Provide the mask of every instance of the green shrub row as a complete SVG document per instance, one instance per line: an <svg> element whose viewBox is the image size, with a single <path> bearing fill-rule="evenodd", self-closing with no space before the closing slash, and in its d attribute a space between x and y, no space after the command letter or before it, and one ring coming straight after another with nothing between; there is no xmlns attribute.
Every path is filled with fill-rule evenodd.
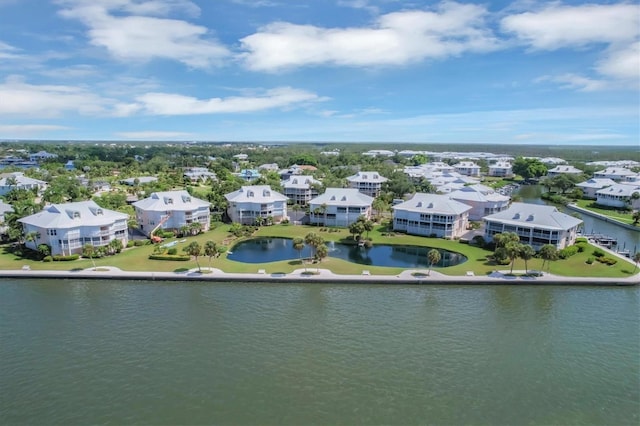
<svg viewBox="0 0 640 426"><path fill-rule="evenodd" d="M601 256L599 257L597 257L596 260L601 263L611 266L617 263L617 260L609 257Z"/></svg>
<svg viewBox="0 0 640 426"><path fill-rule="evenodd" d="M150 261L151 260L160 260L181 261L186 261L190 260L190 256L188 255L180 255L158 254L153 254L149 256Z"/></svg>
<svg viewBox="0 0 640 426"><path fill-rule="evenodd" d="M71 255L56 255L52 256L52 260L55 261L73 261L79 259L80 255L78 254L73 254Z"/></svg>
<svg viewBox="0 0 640 426"><path fill-rule="evenodd" d="M558 255L560 259L566 259L578 253L580 248L574 245L573 245L560 250L559 249Z"/></svg>

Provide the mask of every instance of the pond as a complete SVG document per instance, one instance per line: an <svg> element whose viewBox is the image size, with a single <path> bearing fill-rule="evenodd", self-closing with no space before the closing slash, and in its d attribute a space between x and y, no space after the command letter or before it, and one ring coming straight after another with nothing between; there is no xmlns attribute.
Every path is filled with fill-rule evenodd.
<svg viewBox="0 0 640 426"><path fill-rule="evenodd" d="M352 245L328 242L329 256L341 259L358 264L389 267L415 268L429 267L429 262L427 258L427 254L431 247L425 247L402 245L395 245L375 244L369 248ZM263 263L293 259L312 257L312 248L306 245L300 254L293 247L292 240L287 238L271 238L261 237L240 242L231 249L226 258L232 260L247 263ZM442 258L435 267L453 266L464 262L468 259L464 255L446 250L438 249Z"/></svg>

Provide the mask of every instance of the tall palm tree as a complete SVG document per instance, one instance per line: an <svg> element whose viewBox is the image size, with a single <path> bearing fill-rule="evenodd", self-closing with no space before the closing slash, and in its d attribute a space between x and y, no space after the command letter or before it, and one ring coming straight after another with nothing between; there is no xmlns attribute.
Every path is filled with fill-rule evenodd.
<svg viewBox="0 0 640 426"><path fill-rule="evenodd" d="M635 263L634 269L633 273L634 271L634 274L638 267L638 265L640 262L640 252L636 252L633 257L633 259Z"/></svg>
<svg viewBox="0 0 640 426"><path fill-rule="evenodd" d="M521 244L516 242L510 241L512 242L507 243L505 247L508 256L511 261L511 267L510 272L512 275L513 271L514 265L516 259L520 256L521 250Z"/></svg>
<svg viewBox="0 0 640 426"><path fill-rule="evenodd" d="M293 240L293 248L297 251L298 251L300 262L303 263L302 260L302 252L305 246L305 243L303 239L298 237ZM305 266L305 272L306 270L306 264Z"/></svg>
<svg viewBox="0 0 640 426"><path fill-rule="evenodd" d="M542 269L544 270L545 263L547 263L548 271L550 270L550 265L552 260L557 260L558 256L558 252L556 247L552 244L546 244L541 247L538 254L543 260Z"/></svg>
<svg viewBox="0 0 640 426"><path fill-rule="evenodd" d="M427 257L429 261L429 266L428 275L430 275L431 270L434 264L436 264L441 260L441 256L440 252L436 249L432 249L427 253Z"/></svg>
<svg viewBox="0 0 640 426"><path fill-rule="evenodd" d="M211 270L211 261L212 257L214 257L218 255L218 248L217 244L213 241L210 240L205 242L204 247L204 255L208 257L209 262L209 270Z"/></svg>
<svg viewBox="0 0 640 426"><path fill-rule="evenodd" d="M184 251L191 256L195 258L196 263L198 267L198 271L201 272L201 268L199 262L198 263L198 258L201 254L202 248L198 242L196 241L192 241L189 245L183 248L183 252Z"/></svg>
<svg viewBox="0 0 640 426"><path fill-rule="evenodd" d="M533 258L535 254L536 254L534 249L529 245L525 244L521 245L521 250L519 254L520 258L524 259L525 265L525 273L528 274L528 265L527 263L529 259Z"/></svg>
<svg viewBox="0 0 640 426"><path fill-rule="evenodd" d="M83 246L82 255L90 258L92 262L95 271L97 269L94 258L92 257L96 254L96 250L94 246L90 243L87 243Z"/></svg>

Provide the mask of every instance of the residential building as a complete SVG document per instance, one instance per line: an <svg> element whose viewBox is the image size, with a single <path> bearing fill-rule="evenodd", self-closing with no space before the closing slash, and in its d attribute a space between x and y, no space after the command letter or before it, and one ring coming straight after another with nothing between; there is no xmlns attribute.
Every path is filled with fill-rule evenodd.
<svg viewBox="0 0 640 426"><path fill-rule="evenodd" d="M350 188L356 189L362 193L371 197L378 197L381 191L383 183L389 179L381 176L378 172L372 171L360 171L355 174L346 178Z"/></svg>
<svg viewBox="0 0 640 426"><path fill-rule="evenodd" d="M24 236L33 232L37 233L35 241L26 241L26 246L34 250L41 244L45 244L50 247L52 255L68 255L82 252L82 247L88 243L96 247L105 246L118 239L125 247L128 241L127 223L128 215L123 213L102 208L93 201L76 202L50 205L40 212L17 220L23 224Z"/></svg>
<svg viewBox="0 0 640 426"><path fill-rule="evenodd" d="M279 169L279 167L277 163L268 163L258 166L258 170L271 171L278 171Z"/></svg>
<svg viewBox="0 0 640 426"><path fill-rule="evenodd" d="M244 224L255 224L258 217L262 220L270 218L274 223L278 223L288 218L287 213L287 197L280 193L273 190L267 185L252 185L248 186L243 186L238 190L225 195L228 202L227 213L232 222Z"/></svg>
<svg viewBox="0 0 640 426"><path fill-rule="evenodd" d="M576 188L577 187L583 190L583 198L596 199L596 192L602 189L616 184L616 182L610 179L606 178L591 178L586 181L576 184Z"/></svg>
<svg viewBox="0 0 640 426"><path fill-rule="evenodd" d="M640 183L628 183L617 183L608 187L596 191L596 203L604 206L624 208L622 209L630 208L634 210L640 209Z"/></svg>
<svg viewBox="0 0 640 426"><path fill-rule="evenodd" d="M474 177L480 177L480 166L475 163L471 161L462 161L457 163L453 166L456 171L462 175Z"/></svg>
<svg viewBox="0 0 640 426"><path fill-rule="evenodd" d="M120 181L121 183L126 185L131 186L141 185L158 181L158 177L148 176L141 176L139 177L134 177L121 180Z"/></svg>
<svg viewBox="0 0 640 426"><path fill-rule="evenodd" d="M452 199L448 196L435 194L416 193L410 200L398 204L392 207L393 213L393 230L401 231L416 235L430 236L448 238L459 238L468 228L469 212L473 207Z"/></svg>
<svg viewBox="0 0 640 426"><path fill-rule="evenodd" d="M367 218L371 218L371 207L374 198L359 191L353 188L327 188L325 192L317 197L309 201L310 217L310 223L325 226L337 226L346 227L357 221L358 218L363 215Z"/></svg>
<svg viewBox="0 0 640 426"><path fill-rule="evenodd" d="M14 189L23 190L34 190L40 193L47 187L47 183L44 181L27 177L21 172L15 172L11 173L6 173L0 174L0 196L5 195Z"/></svg>
<svg viewBox="0 0 640 426"><path fill-rule="evenodd" d="M499 177L504 178L513 177L513 172L511 163L504 161L499 161L495 163L490 165L489 166L488 175L494 177Z"/></svg>
<svg viewBox="0 0 640 426"><path fill-rule="evenodd" d="M137 224L142 232L149 236L158 229L169 230L178 230L185 226L189 226L194 223L200 223L202 231L209 230L210 218L209 202L193 197L185 190L154 192L147 198L137 201L132 204L135 208Z"/></svg>
<svg viewBox="0 0 640 426"><path fill-rule="evenodd" d="M313 198L319 195L317 187L322 183L320 181L315 179L311 176L299 175L301 176L293 176L282 183L283 191L284 195L289 199L293 201L294 204L305 205Z"/></svg>
<svg viewBox="0 0 640 426"><path fill-rule="evenodd" d="M575 175L579 175L583 173L583 171L572 166L568 165L559 165L547 171L547 177L554 177L563 174Z"/></svg>
<svg viewBox="0 0 640 426"><path fill-rule="evenodd" d="M365 152L361 155L365 156L372 157L379 157L377 156L386 157L391 157L395 154L394 153L393 151L385 150L370 150L366 152Z"/></svg>
<svg viewBox="0 0 640 426"><path fill-rule="evenodd" d="M184 177L190 180L191 183L196 183L207 182L208 180L215 181L217 178L215 173L210 171L205 167L192 167L186 169L183 174Z"/></svg>
<svg viewBox="0 0 640 426"><path fill-rule="evenodd" d="M6 219L6 214L14 211L13 208L10 204L5 203L4 201L0 200L0 234L3 234L7 232Z"/></svg>
<svg viewBox="0 0 640 426"><path fill-rule="evenodd" d="M30 154L29 159L32 162L37 162L45 160L54 159L58 157L56 154L50 153L46 151L41 151L34 153Z"/></svg>
<svg viewBox="0 0 640 426"><path fill-rule="evenodd" d="M625 181L628 177L632 177L637 175L636 173L629 169L622 167L608 167L604 169L594 173L594 178L603 178L610 179L617 182Z"/></svg>
<svg viewBox="0 0 640 426"><path fill-rule="evenodd" d="M510 197L498 193L488 186L477 184L476 185L464 186L459 189L449 193L448 197L452 199L463 203L472 207L469 213L469 220L476 221L480 221L484 216L496 213L504 210L508 208L510 201Z"/></svg>
<svg viewBox="0 0 640 426"><path fill-rule="evenodd" d="M579 226L583 224L581 220L561 212L553 206L524 203L512 203L510 207L503 211L484 217L485 227L485 238L488 242L493 240L493 235L500 233L512 232L518 235L522 243L531 245L535 250L539 250L543 245L551 244L561 249L574 244Z"/></svg>
<svg viewBox="0 0 640 426"><path fill-rule="evenodd" d="M65 163L64 168L64 169L68 171L72 171L75 170L75 165L73 160L69 160Z"/></svg>
<svg viewBox="0 0 640 426"><path fill-rule="evenodd" d="M261 175L259 171L254 169L243 169L238 173L234 174L243 180L248 182L252 181L261 177Z"/></svg>

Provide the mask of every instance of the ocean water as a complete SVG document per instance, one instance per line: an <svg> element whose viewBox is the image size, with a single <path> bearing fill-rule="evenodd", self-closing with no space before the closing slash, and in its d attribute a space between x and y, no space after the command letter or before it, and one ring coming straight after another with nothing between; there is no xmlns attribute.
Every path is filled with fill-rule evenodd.
<svg viewBox="0 0 640 426"><path fill-rule="evenodd" d="M352 425L356 424L521 425L637 425L640 421L640 287L427 286L320 284L249 284L58 280L1 280L0 287L0 424L122 424Z"/></svg>

